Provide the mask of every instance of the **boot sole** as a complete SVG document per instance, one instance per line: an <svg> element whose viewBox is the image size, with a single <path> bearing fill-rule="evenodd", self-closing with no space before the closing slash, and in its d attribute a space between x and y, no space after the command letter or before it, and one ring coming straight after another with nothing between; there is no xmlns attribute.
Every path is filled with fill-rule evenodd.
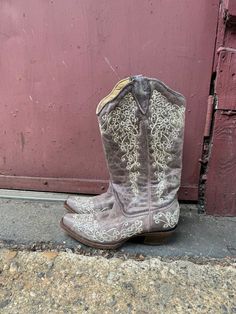
<svg viewBox="0 0 236 314"><path fill-rule="evenodd" d="M67 232L70 236L81 243L94 248L101 249L117 249L130 239L135 238L143 238L142 244L143 243L149 245L160 245L162 244L172 236L176 229L176 227L170 230L166 231L153 232L140 234L116 243L103 244L99 243L95 243L89 240L82 237L71 230L63 223L63 219L61 219L60 224L61 228Z"/></svg>

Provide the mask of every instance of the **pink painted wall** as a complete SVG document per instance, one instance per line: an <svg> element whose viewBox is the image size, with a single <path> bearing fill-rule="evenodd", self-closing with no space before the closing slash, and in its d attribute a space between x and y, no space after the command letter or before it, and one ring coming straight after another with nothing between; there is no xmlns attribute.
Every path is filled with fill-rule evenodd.
<svg viewBox="0 0 236 314"><path fill-rule="evenodd" d="M218 8L218 0L183 0L179 1L165 0L122 0L118 1L100 0L83 0L33 1L21 0L15 1L1 0L0 5L0 74L0 123L1 127L0 148L0 187L69 191L99 192L107 175L95 112L96 105L110 90L119 79L130 75L141 74L161 79L172 88L184 94L187 98L186 125L184 153L184 166L182 184L182 199L196 199L199 179L199 159L201 155L202 141L211 73L216 31Z"/></svg>

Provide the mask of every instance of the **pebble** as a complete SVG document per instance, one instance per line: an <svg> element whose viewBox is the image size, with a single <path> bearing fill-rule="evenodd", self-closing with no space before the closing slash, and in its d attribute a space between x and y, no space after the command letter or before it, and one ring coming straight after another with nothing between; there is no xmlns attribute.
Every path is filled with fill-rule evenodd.
<svg viewBox="0 0 236 314"><path fill-rule="evenodd" d="M15 273L19 270L18 269L19 266L17 262L11 262L9 269L9 272L11 273Z"/></svg>

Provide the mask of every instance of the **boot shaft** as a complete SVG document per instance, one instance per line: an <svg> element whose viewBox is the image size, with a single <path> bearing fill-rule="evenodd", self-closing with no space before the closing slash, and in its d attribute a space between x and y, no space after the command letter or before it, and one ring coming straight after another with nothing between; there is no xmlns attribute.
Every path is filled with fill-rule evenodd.
<svg viewBox="0 0 236 314"><path fill-rule="evenodd" d="M171 90L161 82L155 79L151 79L141 76L138 76L126 79L117 84L111 94L101 101L97 109L98 118L114 194L121 207L125 213L140 214L153 211L172 203L176 196L180 183L182 160L182 153L184 122L184 115L185 101L183 96Z"/></svg>

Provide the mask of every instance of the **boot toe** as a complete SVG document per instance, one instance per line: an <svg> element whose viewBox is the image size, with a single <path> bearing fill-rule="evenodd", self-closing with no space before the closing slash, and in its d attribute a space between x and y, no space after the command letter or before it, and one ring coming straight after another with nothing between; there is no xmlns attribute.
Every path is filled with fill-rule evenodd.
<svg viewBox="0 0 236 314"><path fill-rule="evenodd" d="M66 201L66 205L70 207L73 211L77 212L78 202L77 198L75 197L77 196L69 196L67 200Z"/></svg>
<svg viewBox="0 0 236 314"><path fill-rule="evenodd" d="M73 230L74 222L76 218L76 215L78 214L65 214L62 219L61 222L62 226L66 227L68 229Z"/></svg>

